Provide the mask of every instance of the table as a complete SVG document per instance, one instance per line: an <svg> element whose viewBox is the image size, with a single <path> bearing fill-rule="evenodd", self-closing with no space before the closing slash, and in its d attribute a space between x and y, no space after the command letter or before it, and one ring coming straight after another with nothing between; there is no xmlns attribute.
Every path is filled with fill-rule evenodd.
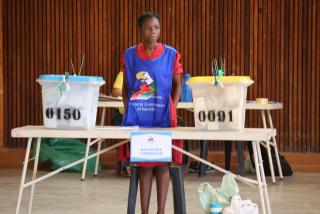
<svg viewBox="0 0 320 214"><path fill-rule="evenodd" d="M115 101L117 100L109 100L111 101L105 100L103 101L99 100L98 105L98 107L102 108L102 112L100 120L100 126L102 126L106 125L104 122L105 115L106 111L106 108L119 108L124 106L122 101L121 100ZM177 106L177 109L186 109L193 110L193 103L191 102L179 102ZM99 160L100 156L98 155L96 158L95 168L94 172L94 176L97 176L98 174L98 168ZM98 153L101 149L101 145L103 140L99 140L101 141L98 141L97 149ZM83 170L81 177L81 181L84 181L85 179L85 173ZM86 162L83 164L86 165Z"/></svg>
<svg viewBox="0 0 320 214"><path fill-rule="evenodd" d="M98 107L111 108L116 108L123 107L123 102L121 101L99 101L98 103ZM178 109L193 109L193 103L191 102L179 102L177 106Z"/></svg>
<svg viewBox="0 0 320 214"><path fill-rule="evenodd" d="M269 110L282 109L283 105L279 102L275 102L271 101L267 104L258 104L254 101L250 101L249 99L246 104L246 109L249 110L262 110L260 109ZM123 107L123 102L121 101L99 101L98 103L98 107L112 108L116 108ZM193 109L193 102L179 102L177 106L178 109Z"/></svg>
<svg viewBox="0 0 320 214"><path fill-rule="evenodd" d="M103 101L99 100L98 105L98 107L102 108L102 112L100 120L100 126L106 125L104 122L106 108L118 108L123 107L123 102L119 100L120 101L111 100L113 101ZM178 109L193 109L193 103L191 102L179 102L177 106ZM94 174L95 177L96 175L97 177L98 173L99 156L97 156L96 159ZM98 144L97 149L98 153L101 149L102 140L101 140L97 142ZM81 180L84 181L85 179L85 175L83 171L82 173Z"/></svg>
<svg viewBox="0 0 320 214"><path fill-rule="evenodd" d="M260 110L263 124L263 128L268 128L266 121L265 112L267 112L268 118L269 127L273 129L274 128L270 111L275 110L282 109L283 107L282 103L270 101L268 104L259 104L254 101L247 101L246 106L246 110ZM273 136L272 141L262 141L260 142L267 150L270 169L271 173L272 181L274 184L276 183L273 164L271 152L271 146L273 146L275 151L275 157L276 157L279 174L280 179L283 179L282 169L280 163L279 155L275 136ZM104 125L105 112L106 108L116 108L123 107L123 101L99 101L98 106L103 108L102 113L100 125ZM193 102L179 102L176 109L186 109L193 110ZM202 142L201 157L207 159L207 149L203 149L207 147L207 142ZM206 167L200 166L199 176L205 174ZM98 165L99 161L99 156L97 156L95 170L94 175L97 176ZM98 146L97 150L100 151L101 147L101 142L98 142ZM84 174L82 174L82 180L86 179L85 178Z"/></svg>
<svg viewBox="0 0 320 214"><path fill-rule="evenodd" d="M272 101L267 104L258 104L253 101L250 101L246 103L246 109L249 110L260 110L261 112L261 116L263 124L263 128L268 128L266 120L265 112L267 112L268 118L269 127L273 129L274 128L271 115L271 110L275 110L282 109L283 107L282 103L276 102L272 102ZM279 176L281 180L283 179L283 175L281 166L280 162L278 149L275 136L272 136L272 141L262 141L259 143L267 149L267 150L270 169L272 180L274 184L276 183L273 164L271 152L271 146L274 148L277 165L279 173Z"/></svg>
<svg viewBox="0 0 320 214"><path fill-rule="evenodd" d="M251 141L252 143L257 180L237 176L231 173L230 174L241 180L258 186L262 213L270 214L271 210L264 171L259 142L262 141L269 141L276 133L276 129L261 129L263 128L244 129L241 131L209 131L200 129L193 127L159 128L142 129L129 127L120 127L110 126L98 127L88 130L61 130L47 129L42 126L26 126L24 127L16 128L11 131L11 136L17 138L28 138L27 147L24 161L16 211L16 214L19 213L24 188L31 187L29 202L29 212L31 214L35 184L79 163L87 161L87 160L124 144L127 141L122 141L116 144L102 150L94 154L88 155L88 150L85 152L87 153L84 158L69 164L54 171L48 173L40 177L37 177L38 160L40 150L41 138L82 138L87 139L87 145L101 139L129 139L131 132L172 132L172 139L205 140L230 140ZM36 145L33 171L31 181L26 182L26 177L32 141L33 138L36 138ZM216 169L226 173L225 170L212 164L205 160L197 158L201 162L212 166ZM173 146L173 149L180 151L192 158L196 158L194 155L177 147Z"/></svg>

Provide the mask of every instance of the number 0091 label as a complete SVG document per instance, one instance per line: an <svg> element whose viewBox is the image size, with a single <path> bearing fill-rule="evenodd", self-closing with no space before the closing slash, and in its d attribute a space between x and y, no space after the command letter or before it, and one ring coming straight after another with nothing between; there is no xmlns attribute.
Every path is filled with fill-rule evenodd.
<svg viewBox="0 0 320 214"><path fill-rule="evenodd" d="M206 112L205 110L201 110L199 111L198 112L198 120L201 122L209 121L210 122L233 122L232 110L227 111L221 110L210 110Z"/></svg>
<svg viewBox="0 0 320 214"><path fill-rule="evenodd" d="M242 124L241 123L242 116L241 105L225 105L225 103L212 102L212 101L202 97L196 99L194 103L194 115L196 127L206 127L212 130L229 130L240 129Z"/></svg>

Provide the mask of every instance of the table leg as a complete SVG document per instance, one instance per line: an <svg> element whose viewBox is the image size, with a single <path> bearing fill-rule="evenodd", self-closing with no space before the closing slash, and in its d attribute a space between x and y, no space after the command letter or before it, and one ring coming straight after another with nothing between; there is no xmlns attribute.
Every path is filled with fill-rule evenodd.
<svg viewBox="0 0 320 214"><path fill-rule="evenodd" d="M100 155L98 155L96 156L96 160L95 167L94 176L97 176L98 174L98 169L99 159ZM104 125L104 121L106 108L104 107L103 106L102 113L100 123L101 127L102 126ZM101 148L101 145L103 140L101 139L98 143L97 152L100 152Z"/></svg>
<svg viewBox="0 0 320 214"><path fill-rule="evenodd" d="M269 164L270 168L270 171L272 179L272 183L276 183L273 164L272 158L270 145L270 141L266 141L266 146L268 157ZM264 128L267 128L266 120L265 115L265 111L263 110L261 110L261 113L263 125Z"/></svg>
<svg viewBox="0 0 320 214"><path fill-rule="evenodd" d="M253 141L252 144L253 149L254 161L256 173L258 185L260 197L260 201L262 209L262 213L265 214L266 214L266 210L265 203L264 195L263 186L261 178L261 167L263 168L263 166L260 167L263 163L260 163L258 156L258 151L257 147L261 147L260 146L259 142L255 141Z"/></svg>
<svg viewBox="0 0 320 214"><path fill-rule="evenodd" d="M275 154L278 167L278 168L280 179L283 179L283 175L281 166L279 156L279 154L276 141L276 137L274 136L272 136L272 138ZM274 129L273 124L271 114L269 110L266 112L268 113L268 117L270 128Z"/></svg>
<svg viewBox="0 0 320 214"><path fill-rule="evenodd" d="M262 184L263 192L266 205L266 209L268 214L272 213L271 212L270 204L269 199L267 188L266 180L263 166L263 162L262 158L261 151L259 143L256 144L259 145L257 148L258 159L260 164L260 168Z"/></svg>
<svg viewBox="0 0 320 214"><path fill-rule="evenodd" d="M94 176L98 176L98 169L99 159L100 155L97 155L96 157L95 168L94 172ZM102 139L100 140L99 140L97 148L97 152L100 152L101 148L101 145L103 141L103 139Z"/></svg>
<svg viewBox="0 0 320 214"><path fill-rule="evenodd" d="M20 210L20 208L22 197L24 186L27 170L27 166L28 166L30 150L32 142L32 138L30 137L28 140L25 156L25 158L23 164L23 168L22 175L20 183L18 199L17 204L16 210L16 214L18 214Z"/></svg>
<svg viewBox="0 0 320 214"><path fill-rule="evenodd" d="M85 179L86 170L87 164L88 159L85 159L83 164L83 168L82 173L81 181L84 181ZM88 157L89 153L90 146L91 142L91 138L88 138L87 141L86 151L85 154L85 158Z"/></svg>
<svg viewBox="0 0 320 214"><path fill-rule="evenodd" d="M33 171L32 180L30 181L34 181L36 179L38 166L39 154L40 150L41 138L37 138L36 149L35 157L34 162ZM29 202L29 206L28 213L30 214L32 209L33 200L35 185L35 183L33 183L31 187Z"/></svg>

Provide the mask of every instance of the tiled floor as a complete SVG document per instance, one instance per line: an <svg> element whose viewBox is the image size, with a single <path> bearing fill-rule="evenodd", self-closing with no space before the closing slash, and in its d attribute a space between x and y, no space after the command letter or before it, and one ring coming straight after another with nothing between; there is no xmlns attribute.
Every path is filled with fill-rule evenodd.
<svg viewBox="0 0 320 214"><path fill-rule="evenodd" d="M86 182L80 182L80 174L74 173L61 173L36 185L35 192L33 210L33 214L49 214L53 213L74 214L89 214L126 213L127 199L129 182L128 178L116 176L113 170L104 170L102 174L98 177L87 176ZM320 173L296 173L291 177L287 177L282 181L277 180L277 185L272 185L269 177L268 179L268 190L272 208L272 213L281 214L320 213ZM14 169L10 170L6 169L0 169L0 214L10 214L15 212L16 205L21 174L21 170ZM187 208L188 213L195 214L202 212L197 194L197 190L201 182L210 182L214 187L219 187L222 179L222 174L211 170L204 178L198 178L196 173L190 173L185 176L185 185ZM255 202L259 202L258 193L257 188L252 188L238 182L240 189L240 194L243 199L250 199ZM150 208L150 214L156 213L156 199L155 184L154 182ZM166 209L167 214L173 213L173 207L171 190L170 186ZM29 188L24 193L22 204L22 208L20 213L27 213L28 196ZM139 208L139 200L137 200L137 213L140 213ZM40 172L41 175L47 172Z"/></svg>

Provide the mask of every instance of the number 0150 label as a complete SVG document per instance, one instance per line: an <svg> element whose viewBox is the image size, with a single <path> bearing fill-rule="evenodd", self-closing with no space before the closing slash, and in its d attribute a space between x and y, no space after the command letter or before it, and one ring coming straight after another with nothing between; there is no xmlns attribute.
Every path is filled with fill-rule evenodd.
<svg viewBox="0 0 320 214"><path fill-rule="evenodd" d="M79 109L67 108L56 108L48 107L47 109L46 107L45 114L46 118L50 119L54 119L54 117L59 120L68 120L72 119L75 120L79 120L81 117L81 113Z"/></svg>

